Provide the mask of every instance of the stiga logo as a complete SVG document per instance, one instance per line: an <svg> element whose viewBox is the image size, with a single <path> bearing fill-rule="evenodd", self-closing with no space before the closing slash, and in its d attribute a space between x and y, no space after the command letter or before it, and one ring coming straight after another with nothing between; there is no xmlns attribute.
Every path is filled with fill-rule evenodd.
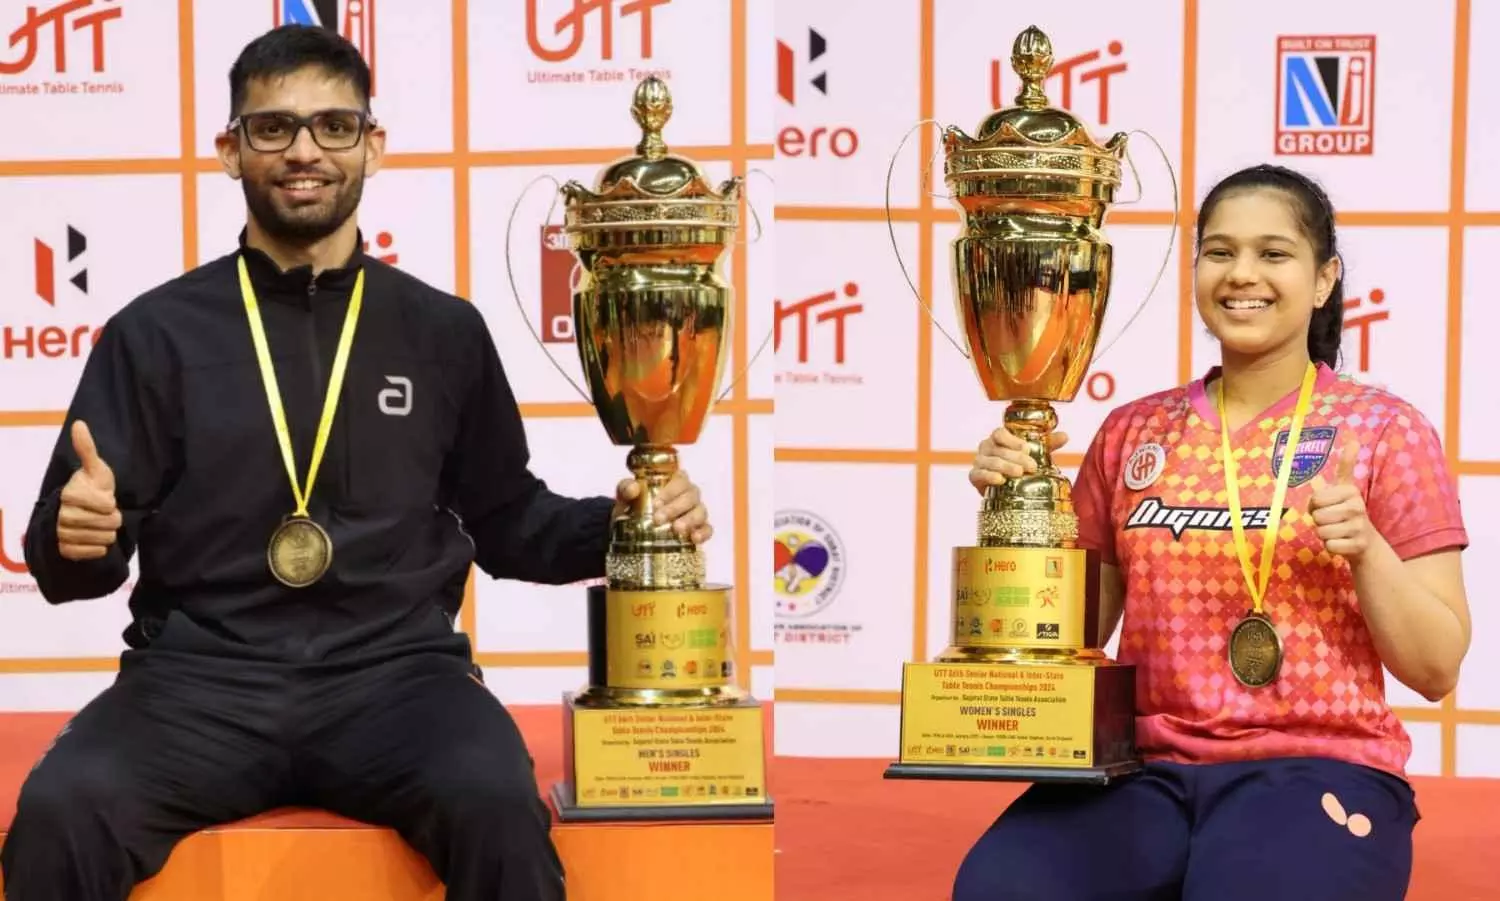
<svg viewBox="0 0 1500 901"><path fill-rule="evenodd" d="M294 24L323 27L337 32L357 48L371 71L371 97L376 95L376 44L375 21L377 0L274 0L275 16L274 25Z"/></svg>
<svg viewBox="0 0 1500 901"><path fill-rule="evenodd" d="M1373 153L1375 94L1375 35L1346 36L1283 36L1278 39L1277 78L1277 126L1275 152L1280 155L1369 155Z"/></svg>
<svg viewBox="0 0 1500 901"><path fill-rule="evenodd" d="M654 58L654 17L659 7L667 6L671 0L524 0L527 44L533 56L541 62L555 64L575 61L581 54L588 58L581 68L535 70L527 74L529 83L576 84L637 82L652 75L664 81L671 81L671 70L644 66L598 66L596 62L613 63L618 53L644 63ZM562 9L561 15L553 19L549 14Z"/></svg>
<svg viewBox="0 0 1500 901"><path fill-rule="evenodd" d="M41 95L116 94L125 92L122 82L96 80L90 76L102 76L108 72L109 27L123 16L125 0L64 0L47 7L22 3L5 4L6 12L0 15L0 55L0 73L0 95ZM24 10L24 18L17 20L14 11Z"/></svg>
<svg viewBox="0 0 1500 901"><path fill-rule="evenodd" d="M806 38L807 54L804 62L799 64L797 52L784 41L777 40L777 94L785 103L813 117L826 103L800 104L802 98L827 98L829 94L829 71L823 59L828 51L828 41L824 35L809 27ZM854 128L846 125L831 125L824 123L794 123L781 127L777 139L777 150L782 156L796 158L820 158L828 156L843 159L853 156L859 150L859 137Z"/></svg>

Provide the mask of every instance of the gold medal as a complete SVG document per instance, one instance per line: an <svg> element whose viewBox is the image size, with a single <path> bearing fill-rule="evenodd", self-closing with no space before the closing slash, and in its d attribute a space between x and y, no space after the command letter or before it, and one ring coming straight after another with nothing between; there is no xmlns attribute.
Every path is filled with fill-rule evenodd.
<svg viewBox="0 0 1500 901"><path fill-rule="evenodd" d="M268 560L272 574L283 584L292 588L306 587L318 581L329 569L332 557L332 542L326 530L308 517L290 517L274 532L268 548Z"/></svg>
<svg viewBox="0 0 1500 901"><path fill-rule="evenodd" d="M1221 426L1221 444L1230 516L1236 550L1253 604L1251 611L1237 623L1230 635L1227 654L1230 667L1236 679L1247 687L1263 687L1277 679L1283 658L1281 641L1274 625L1263 610L1287 489L1305 417L1310 407L1317 376L1316 365L1308 363L1289 430L1286 448L1276 479L1272 502L1267 517L1258 575L1252 571L1251 554L1245 532L1240 501L1237 468L1231 444L1224 400L1222 374L1218 387L1218 410Z"/></svg>
<svg viewBox="0 0 1500 901"><path fill-rule="evenodd" d="M1233 674L1240 683L1251 688L1261 687L1273 682L1279 671L1282 655L1280 638L1274 626L1266 616L1251 611L1236 625L1231 633L1228 655Z"/></svg>
<svg viewBox="0 0 1500 901"><path fill-rule="evenodd" d="M290 588L302 588L315 583L325 575L332 563L333 542L327 531L310 518L308 507L319 468L325 452L343 383L362 300L365 271L361 269L356 278L325 399L305 489L298 482L290 434L266 337L245 261L242 256L238 262L241 291L278 440L297 506L295 511L273 533L266 553L270 571L279 582Z"/></svg>

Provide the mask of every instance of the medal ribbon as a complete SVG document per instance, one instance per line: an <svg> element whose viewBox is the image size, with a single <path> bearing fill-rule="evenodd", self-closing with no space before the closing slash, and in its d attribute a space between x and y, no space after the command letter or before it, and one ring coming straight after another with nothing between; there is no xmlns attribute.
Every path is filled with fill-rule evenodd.
<svg viewBox="0 0 1500 901"><path fill-rule="evenodd" d="M282 454L297 505L294 516L307 518L309 502L331 430L348 362L356 325L362 305L364 270L358 273L347 313L323 407L305 490L298 483L291 439L277 380L257 302L244 259L241 255L238 264L241 292L248 316L259 364Z"/></svg>
<svg viewBox="0 0 1500 901"><path fill-rule="evenodd" d="M1255 614L1262 614L1289 479L1304 420L1311 404L1311 399L1317 376L1316 366L1309 362L1291 422L1285 453L1277 475L1272 503L1266 525L1257 581L1252 570L1251 555L1242 520L1237 468L1233 455L1225 407L1222 374L1217 394L1218 409L1221 425L1222 450L1227 492L1236 551L1253 601Z"/></svg>

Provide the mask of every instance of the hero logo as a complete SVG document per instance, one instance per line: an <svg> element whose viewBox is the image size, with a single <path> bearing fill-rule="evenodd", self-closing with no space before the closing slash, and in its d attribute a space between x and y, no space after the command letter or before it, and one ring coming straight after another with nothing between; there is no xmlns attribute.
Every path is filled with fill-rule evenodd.
<svg viewBox="0 0 1500 901"><path fill-rule="evenodd" d="M852 127L818 125L808 128L793 124L782 128L778 134L777 149L784 156L798 158L804 157L817 158L829 153L838 158L844 159L852 156L859 150L859 136ZM803 76L799 74L797 56L792 47L777 40L777 76L778 94L789 106L798 106L798 88ZM825 37L814 29L808 28L806 64L816 63L826 54L828 45ZM806 84L824 97L828 96L828 71L820 68L807 79Z"/></svg>
<svg viewBox="0 0 1500 901"><path fill-rule="evenodd" d="M88 35L87 70L98 75L106 71L107 26L123 16L123 0L65 0L47 8L21 3L7 4L11 9L24 8L25 19L7 33L4 29L13 19L0 24L0 47L19 51L19 55L8 58L0 57L0 76L17 76L31 74L63 76L80 69L76 56L70 71L69 49L79 49L69 41L70 34L82 32ZM124 85L118 82L69 81L46 80L12 85L0 84L0 94L51 95L123 93Z"/></svg>
<svg viewBox="0 0 1500 901"><path fill-rule="evenodd" d="M543 29L539 8L545 0L525 0L525 21L527 44L534 57L546 63L565 63L579 54L588 35L586 24L591 13L597 13L598 59L609 62L615 58L615 26L632 19L639 24L638 59L648 60L654 57L654 10L668 4L671 0L572 0L566 11L552 23L550 29ZM671 81L671 70L635 68L606 69L595 68L567 71L541 70L527 73L530 83L620 83L640 80L653 75L665 81ZM546 40L566 34L567 38L560 46L548 46ZM554 9L563 4L548 4Z"/></svg>
<svg viewBox="0 0 1500 901"><path fill-rule="evenodd" d="M86 324L67 328L55 325L37 326L8 326L0 330L0 359L69 358L84 357L98 340L100 330ZM35 265L34 282L36 297L54 310L62 299L57 280L60 264L58 251L45 240L38 238L33 241ZM69 225L66 229L66 259L69 269L63 273L67 281L78 294L87 296L89 288L88 271L80 262L87 249L87 238L81 230Z"/></svg>
<svg viewBox="0 0 1500 901"><path fill-rule="evenodd" d="M840 291L827 291L788 303L779 299L775 300L773 343L775 352L780 354L787 321L795 322L795 364L806 366L812 360L813 330L831 332L832 364L843 367L846 361L847 339L846 327L849 318L863 312L864 305L855 301L859 294L859 285L848 281ZM777 382L805 383L816 382L835 384L862 384L862 375L829 372L809 373L794 370L777 374Z"/></svg>
<svg viewBox="0 0 1500 901"><path fill-rule="evenodd" d="M1123 54L1123 43L1111 40L1103 51L1097 49L1056 62L1047 76L1057 81L1059 107L1079 115L1090 115L1074 107L1075 88L1092 83L1097 85L1096 94L1097 104L1092 114L1096 124L1107 125L1110 121L1110 79L1128 70L1128 63L1112 61ZM992 59L990 63L990 90L992 107L997 109L1009 105L1002 79L1004 68L1000 59Z"/></svg>
<svg viewBox="0 0 1500 901"><path fill-rule="evenodd" d="M376 96L376 49L375 32L376 0L275 0L275 27L290 24L321 27L334 30L356 47L371 71L371 97Z"/></svg>
<svg viewBox="0 0 1500 901"><path fill-rule="evenodd" d="M1278 39L1277 72L1277 122L1275 152L1280 155L1373 155L1373 128L1375 92L1375 35L1348 35L1344 36L1283 36Z"/></svg>

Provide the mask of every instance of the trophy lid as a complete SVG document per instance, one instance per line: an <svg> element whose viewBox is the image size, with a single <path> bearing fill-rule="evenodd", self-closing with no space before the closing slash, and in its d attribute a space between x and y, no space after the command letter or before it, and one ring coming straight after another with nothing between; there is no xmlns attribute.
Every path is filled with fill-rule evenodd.
<svg viewBox="0 0 1500 901"><path fill-rule="evenodd" d="M1051 41L1041 30L1032 25L1015 38L1010 64L1022 83L1013 106L1001 108L984 118L973 138L952 125L943 132L949 185L957 178L982 175L987 179L1029 176L1047 178L1057 190L1047 193L1112 194L1121 182L1120 160L1124 152L1127 135L1118 132L1103 145L1093 138L1084 123L1070 112L1051 106L1043 87L1055 61Z"/></svg>
<svg viewBox="0 0 1500 901"><path fill-rule="evenodd" d="M566 230L574 233L601 229L620 230L675 226L722 228L725 234L702 234L695 240L722 243L737 225L742 178L734 176L716 187L693 161L670 152L662 135L674 109L666 83L653 75L642 80L635 90L630 112L643 133L633 155L619 159L601 171L592 190L574 180L562 186L566 201Z"/></svg>

